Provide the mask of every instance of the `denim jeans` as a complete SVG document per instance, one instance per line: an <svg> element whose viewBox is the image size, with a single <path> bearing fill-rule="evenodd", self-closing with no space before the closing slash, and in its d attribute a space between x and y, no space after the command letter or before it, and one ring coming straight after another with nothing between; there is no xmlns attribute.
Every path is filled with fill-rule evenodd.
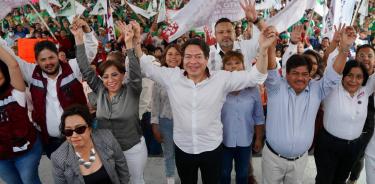
<svg viewBox="0 0 375 184"><path fill-rule="evenodd" d="M22 155L8 160L0 160L0 177L5 183L12 184L40 184L41 182L38 173L38 168L41 157L42 151L42 146L41 141L39 137L37 137L36 141L33 146L31 150L28 151Z"/></svg>
<svg viewBox="0 0 375 184"><path fill-rule="evenodd" d="M165 167L166 177L173 177L175 174L175 157L174 152L175 152L174 148L173 135L173 120L166 118L159 118L159 130L163 138L163 141L162 146L165 162Z"/></svg>
<svg viewBox="0 0 375 184"><path fill-rule="evenodd" d="M247 147L225 147L224 145L223 150L222 169L221 180L221 184L230 184L231 182L231 174L233 162L233 160L235 161L236 181L237 184L247 184L248 182L248 178L249 162L252 153L251 146Z"/></svg>

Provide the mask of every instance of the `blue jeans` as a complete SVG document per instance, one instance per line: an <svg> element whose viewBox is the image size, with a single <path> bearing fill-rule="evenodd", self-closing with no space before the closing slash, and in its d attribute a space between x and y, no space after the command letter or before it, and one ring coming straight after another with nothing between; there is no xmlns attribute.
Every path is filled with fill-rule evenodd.
<svg viewBox="0 0 375 184"><path fill-rule="evenodd" d="M231 182L231 172L232 170L233 160L235 161L236 181L237 184L247 184L248 182L248 178L249 162L252 153L251 146L247 147L232 147L234 148L224 146L223 152L222 167L221 184L230 184Z"/></svg>
<svg viewBox="0 0 375 184"><path fill-rule="evenodd" d="M173 136L173 120L166 118L159 118L159 130L163 138L163 140L162 147L165 161L165 165L166 177L173 177L175 174L175 157L174 153L175 153L174 147Z"/></svg>
<svg viewBox="0 0 375 184"><path fill-rule="evenodd" d="M0 160L0 177L5 183L14 184L40 184L41 182L38 173L38 168L41 157L42 151L42 146L41 141L39 137L37 137L36 141L33 146L31 150L28 151L22 155L12 159L6 160Z"/></svg>
<svg viewBox="0 0 375 184"><path fill-rule="evenodd" d="M141 125L147 148L148 154L149 155L160 155L161 153L161 145L157 142L153 136L152 131L151 122L150 124L151 118L151 113L149 112L145 112L142 116Z"/></svg>

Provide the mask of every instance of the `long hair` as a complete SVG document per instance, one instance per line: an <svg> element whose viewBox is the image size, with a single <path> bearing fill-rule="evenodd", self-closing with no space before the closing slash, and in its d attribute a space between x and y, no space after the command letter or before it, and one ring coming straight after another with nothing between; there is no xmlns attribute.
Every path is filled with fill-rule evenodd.
<svg viewBox="0 0 375 184"><path fill-rule="evenodd" d="M181 62L179 66L178 67L182 69L183 67L182 57L182 53L179 45L177 44L171 43L173 44L170 44L165 48L160 61L162 67L163 66L168 67L166 61L166 56L169 49L174 48L180 53L181 57Z"/></svg>
<svg viewBox="0 0 375 184"><path fill-rule="evenodd" d="M1 60L0 61L0 71L3 75L5 80L3 84L0 85L0 95L1 95L11 86L10 81L10 76L8 68L6 64Z"/></svg>

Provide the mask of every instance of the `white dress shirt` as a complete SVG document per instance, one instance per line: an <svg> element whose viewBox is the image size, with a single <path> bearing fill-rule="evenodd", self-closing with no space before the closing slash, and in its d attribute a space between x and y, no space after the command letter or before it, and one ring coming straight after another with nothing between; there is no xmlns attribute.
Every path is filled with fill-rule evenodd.
<svg viewBox="0 0 375 184"><path fill-rule="evenodd" d="M255 67L249 71L230 72L226 71L218 71L210 73L210 77L196 84L184 75L184 70L177 68L173 68L159 67L152 64L153 57L143 55L140 60L143 72L149 78L158 83L166 89L172 109L174 124L173 136L175 144L183 151L190 154L198 154L216 149L222 142L223 135L221 119L221 110L224 103L229 92L243 89L247 87L252 87L265 81L267 74L260 73Z"/></svg>
<svg viewBox="0 0 375 184"><path fill-rule="evenodd" d="M249 71L252 67L253 62L256 56L258 47L259 47L258 40L258 39L253 38L249 40L234 41L233 49L231 50L240 52L244 55L244 59L245 69ZM208 63L208 68L212 71L223 70L222 58L220 54L221 50L222 51L219 45L220 44L217 44L213 46L210 46L210 51Z"/></svg>
<svg viewBox="0 0 375 184"><path fill-rule="evenodd" d="M324 128L331 134L336 137L347 140L353 140L357 138L361 135L362 131L367 115L367 109L369 96L374 92L375 84L375 75L371 75L368 80L365 86L361 87L354 95L353 97L345 90L342 84L336 86L334 90L324 101L324 116L323 120Z"/></svg>
<svg viewBox="0 0 375 184"><path fill-rule="evenodd" d="M57 97L56 83L59 75L61 75L61 66L59 72L55 79L49 78L43 71L43 76L47 79L48 83L47 84L46 107L46 122L48 134L53 137L60 137L61 135L59 130L60 120L63 110ZM36 64L29 63L14 54L14 52L8 47L4 47L9 53L15 57L19 65L23 75L24 79L30 86L32 79L32 75L36 66ZM95 36L93 30L92 32L84 34L84 39L86 50L87 57L91 62L95 57L97 52L98 42ZM72 59L68 61L68 62L73 72L74 77L75 77L80 81L82 81L82 75L78 66L76 59ZM0 43L4 42L1 38Z"/></svg>

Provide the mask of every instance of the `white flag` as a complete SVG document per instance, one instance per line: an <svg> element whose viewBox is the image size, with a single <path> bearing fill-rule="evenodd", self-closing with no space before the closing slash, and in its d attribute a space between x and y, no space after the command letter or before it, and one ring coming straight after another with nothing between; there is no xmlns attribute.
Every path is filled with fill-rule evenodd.
<svg viewBox="0 0 375 184"><path fill-rule="evenodd" d="M148 19L149 19L153 16L157 14L157 12L153 12L153 11L150 12L136 6L128 2L127 3L133 11L137 14L139 14Z"/></svg>
<svg viewBox="0 0 375 184"><path fill-rule="evenodd" d="M294 1L288 3L285 8L275 15L268 20L266 21L267 25L271 25L275 26L278 31L281 32L286 30L291 26L300 20L303 16L307 7L307 0L292 0Z"/></svg>
<svg viewBox="0 0 375 184"><path fill-rule="evenodd" d="M114 40L116 39L115 34L114 23L112 13L112 9L110 5L110 0L104 0L106 1L106 5L107 13L105 17L107 26L108 39L110 40Z"/></svg>
<svg viewBox="0 0 375 184"><path fill-rule="evenodd" d="M98 0L96 5L94 6L92 12L91 10L90 15L103 15L107 14L107 8L106 1L104 0Z"/></svg>
<svg viewBox="0 0 375 184"><path fill-rule="evenodd" d="M368 0L362 0L362 3L358 11L358 12L360 15L360 25L363 25L365 17L368 16L368 12L369 2Z"/></svg>
<svg viewBox="0 0 375 184"><path fill-rule="evenodd" d="M355 0L341 0L341 11L340 13L339 22L344 23L349 26L352 20L355 6L356 2Z"/></svg>
<svg viewBox="0 0 375 184"><path fill-rule="evenodd" d="M159 4L158 15L157 23L165 21L167 19L166 17L166 13L165 0L160 0Z"/></svg>
<svg viewBox="0 0 375 184"><path fill-rule="evenodd" d="M39 5L41 10L46 10L51 17L54 18L56 17L56 15L53 9L50 4L52 4L59 7L62 7L60 3L58 1L54 0L39 0Z"/></svg>
<svg viewBox="0 0 375 184"><path fill-rule="evenodd" d="M8 13L9 13L13 10L11 9L22 6L28 3L30 1L26 0L2 0L4 1L0 1L0 6L2 9L2 11L0 11L0 19L2 19L6 17Z"/></svg>

